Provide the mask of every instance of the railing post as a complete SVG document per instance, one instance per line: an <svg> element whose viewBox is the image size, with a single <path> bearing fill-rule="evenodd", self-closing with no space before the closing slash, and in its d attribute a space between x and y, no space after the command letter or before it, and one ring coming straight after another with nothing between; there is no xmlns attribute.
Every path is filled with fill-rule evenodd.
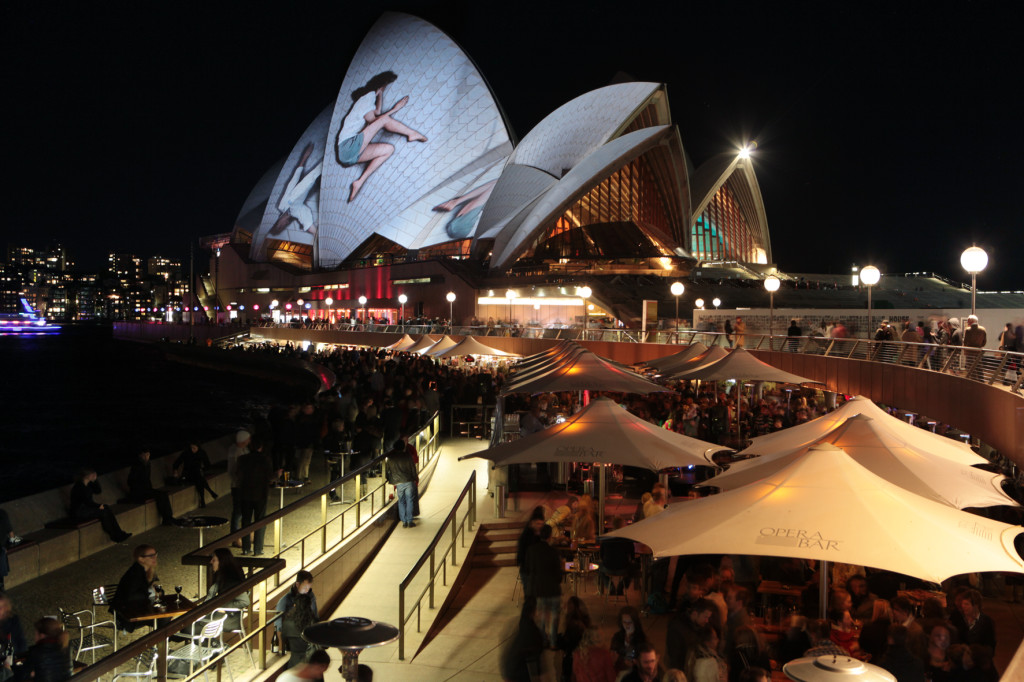
<svg viewBox="0 0 1024 682"><path fill-rule="evenodd" d="M279 518L274 520L274 538L275 556L280 556L282 549L282 527L283 519Z"/></svg>
<svg viewBox="0 0 1024 682"><path fill-rule="evenodd" d="M404 660L405 628L406 621L405 612L405 595L404 586L400 585L399 590L399 660Z"/></svg>
<svg viewBox="0 0 1024 682"><path fill-rule="evenodd" d="M268 606L267 601L267 581L265 580L259 583L256 588L258 610L259 608L258 627L261 634L258 638L258 654L259 668L262 670L266 669L267 665L266 636L267 610Z"/></svg>
<svg viewBox="0 0 1024 682"><path fill-rule="evenodd" d="M452 558L452 565L455 566L457 565L456 556L456 547L457 527L453 520L453 522L451 525L452 537L451 535Z"/></svg>
<svg viewBox="0 0 1024 682"><path fill-rule="evenodd" d="M326 493L321 495L321 554L325 554L327 546L327 520L328 500L328 496Z"/></svg>
<svg viewBox="0 0 1024 682"><path fill-rule="evenodd" d="M434 602L435 596L435 586L434 582L435 570L435 552L432 548L430 556L430 570L428 578L429 582L429 604L432 610L435 606Z"/></svg>

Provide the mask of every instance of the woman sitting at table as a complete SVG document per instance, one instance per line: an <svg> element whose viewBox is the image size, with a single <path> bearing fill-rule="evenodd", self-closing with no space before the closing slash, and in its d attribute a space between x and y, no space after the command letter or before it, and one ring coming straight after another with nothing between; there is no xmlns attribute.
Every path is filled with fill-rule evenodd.
<svg viewBox="0 0 1024 682"><path fill-rule="evenodd" d="M244 572L229 548L217 548L209 561L213 572L212 581L204 600L208 601L223 593L231 590L241 584L245 579ZM229 609L245 609L251 607L251 600L248 592L243 592L222 608ZM224 632L239 630L241 616L240 612L229 612L224 625ZM197 622L205 624L208 618Z"/></svg>
<svg viewBox="0 0 1024 682"><path fill-rule="evenodd" d="M832 591L830 598L829 619L831 626L831 640L850 655L855 656L859 652L858 639L860 630L859 624L854 621L850 613L852 606L852 599L847 589L837 588Z"/></svg>
<svg viewBox="0 0 1024 682"><path fill-rule="evenodd" d="M144 623L134 623L122 616L121 611L149 607L156 594L152 587L158 579L156 575L157 560L157 551L151 545L143 544L136 547L133 551L134 562L120 579L115 596L110 601L110 610L115 616L118 627L130 633Z"/></svg>
<svg viewBox="0 0 1024 682"><path fill-rule="evenodd" d="M640 615L637 609L628 605L621 608L618 615L618 631L612 636L610 648L615 657L615 671L631 670L635 666L640 646L648 641L641 622Z"/></svg>
<svg viewBox="0 0 1024 682"><path fill-rule="evenodd" d="M951 636L949 626L944 624L934 624L928 632L929 641L925 663L925 674L933 682L942 682L953 679L953 664L948 655L948 651L951 641Z"/></svg>

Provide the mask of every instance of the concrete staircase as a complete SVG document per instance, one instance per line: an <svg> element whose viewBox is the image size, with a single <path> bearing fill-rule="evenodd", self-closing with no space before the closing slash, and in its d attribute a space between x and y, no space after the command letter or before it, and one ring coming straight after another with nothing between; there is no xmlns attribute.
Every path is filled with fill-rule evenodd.
<svg viewBox="0 0 1024 682"><path fill-rule="evenodd" d="M513 521L500 521L481 524L474 546L474 553L472 563L472 568L505 567L514 567L516 563L516 552L517 542L523 526L523 522Z"/></svg>

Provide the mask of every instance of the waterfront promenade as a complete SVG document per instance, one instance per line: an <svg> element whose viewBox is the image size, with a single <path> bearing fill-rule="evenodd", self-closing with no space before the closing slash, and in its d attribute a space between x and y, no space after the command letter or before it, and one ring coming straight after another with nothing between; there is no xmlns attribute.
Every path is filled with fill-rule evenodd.
<svg viewBox="0 0 1024 682"><path fill-rule="evenodd" d="M429 639L425 638L433 613L424 607L423 634L416 634L414 617L404 661L399 661L397 643L365 651L359 660L370 665L381 680L499 680L498 663L502 647L511 634L520 612L512 597L518 571L513 567L465 568L469 571ZM335 610L320 617L363 616L398 625L398 586L414 562L431 541L472 472L477 471L477 524L495 521L493 501L486 493L485 463L481 460L458 461L459 456L482 449L483 442L471 439L446 440L421 505L421 516L415 529L396 527L367 570ZM197 546L195 531L181 528L160 527L132 538L128 545L111 548L12 589L10 595L26 627L42 615L55 613L58 606L71 610L90 608L92 587L117 582L131 560L131 545L148 542L160 551L158 573L167 592L180 583L188 597L197 594L196 568L181 565L179 557ZM1024 637L1024 605L986 598L983 610L995 619L999 641L996 657L997 668L1004 670ZM621 599L609 602L597 594L592 580L579 591L589 607L602 642L610 641ZM278 671L285 657L270 656L268 671L256 672L243 651L231 655L232 674L236 680L267 679ZM552 507L564 500L564 493L521 493L516 511L509 510L508 519L522 522L537 503ZM648 615L643 624L656 645L663 646L669 615ZM290 517L285 536L297 537L317 524L319 515L312 511L308 520ZM229 516L230 500L225 495L203 510L209 514ZM619 506L608 513L625 513L634 501L609 502ZM333 586L315 585L320 601L325 601ZM207 543L226 534L226 527L207 532ZM314 467L314 483L326 481L322 468ZM327 680L341 680L336 664L327 674ZM639 593L629 590L629 603L639 606ZM437 606L444 602L447 590L438 589ZM458 564L462 568L466 555L460 543ZM340 665L340 652L331 649L332 659Z"/></svg>

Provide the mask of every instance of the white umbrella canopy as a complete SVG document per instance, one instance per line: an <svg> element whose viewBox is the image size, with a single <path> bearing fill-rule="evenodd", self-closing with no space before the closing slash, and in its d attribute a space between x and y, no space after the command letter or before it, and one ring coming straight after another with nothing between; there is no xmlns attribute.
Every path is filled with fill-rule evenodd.
<svg viewBox="0 0 1024 682"><path fill-rule="evenodd" d="M709 466L704 453L726 449L721 446L672 432L633 415L610 399L598 397L585 408L562 423L556 424L521 439L500 445L460 458L477 457L489 459L498 465L523 464L539 462L588 462L634 466L658 471L669 468L694 465Z"/></svg>
<svg viewBox="0 0 1024 682"><path fill-rule="evenodd" d="M926 447L891 434L876 420L861 413L846 420L820 436L810 446L827 443L837 447L867 469L889 482L918 495L957 508L1009 505L1017 506L1016 502L1002 491L1003 476L952 461L930 453ZM778 450L760 457L741 461L731 466L728 471L707 481L703 485L717 487L722 490L733 490L761 479L808 454L808 446L788 450Z"/></svg>
<svg viewBox="0 0 1024 682"><path fill-rule="evenodd" d="M692 358L707 352L708 347L702 343L696 342L681 350L675 353L642 363L640 363L640 366L652 369L661 374L669 374L683 367L684 363Z"/></svg>
<svg viewBox="0 0 1024 682"><path fill-rule="evenodd" d="M406 352L420 352L425 349L430 347L442 338L436 335L425 334L412 346L405 348Z"/></svg>
<svg viewBox="0 0 1024 682"><path fill-rule="evenodd" d="M674 392L670 389L649 381L634 373L613 365L591 352L585 351L550 371L527 380L514 382L502 389L502 395L513 393L528 393L532 394L563 391L597 390L604 391L643 394L658 392Z"/></svg>
<svg viewBox="0 0 1024 682"><path fill-rule="evenodd" d="M522 383L537 376L548 373L564 365L580 355L590 351L578 346L567 348L561 353L536 362L528 366L517 365L516 371L511 374L509 385L513 384Z"/></svg>
<svg viewBox="0 0 1024 682"><path fill-rule="evenodd" d="M512 357L520 357L516 354L507 352L493 348L482 343L473 337L470 336L465 338L457 344L438 353L430 352L433 357L442 358L465 355L482 355Z"/></svg>
<svg viewBox="0 0 1024 682"><path fill-rule="evenodd" d="M446 334L442 338L433 344L425 348L415 351L423 355L435 356L439 353L458 344Z"/></svg>
<svg viewBox="0 0 1024 682"><path fill-rule="evenodd" d="M744 554L789 557L856 564L890 570L938 583L953 575L982 571L1006 571L1024 574L1024 561L1013 546L1021 528L973 515L910 493L876 476L833 445L814 445L805 456L761 480L737 489L701 499L673 504L662 514L610 533L650 545L656 557L689 554Z"/></svg>
<svg viewBox="0 0 1024 682"><path fill-rule="evenodd" d="M689 378L683 376L684 373L710 365L725 357L729 353L725 349L719 346L713 346L703 353L687 360L672 374L667 378L672 379Z"/></svg>
<svg viewBox="0 0 1024 682"><path fill-rule="evenodd" d="M765 455L809 445L822 435L853 416L863 414L875 419L877 427L885 428L893 435L927 449L931 454L941 456L966 465L987 464L987 460L975 453L965 444L914 426L890 415L865 396L856 396L834 411L803 424L762 436L755 437L752 442L740 455Z"/></svg>
<svg viewBox="0 0 1024 682"><path fill-rule="evenodd" d="M692 369L685 369L673 375L672 379L697 379L715 381L725 381L731 379L769 381L794 384L821 383L780 369L759 360L743 348L736 348L717 361Z"/></svg>
<svg viewBox="0 0 1024 682"><path fill-rule="evenodd" d="M396 342L383 348L390 350L404 351L416 345L416 341L412 337L407 334L405 334Z"/></svg>

